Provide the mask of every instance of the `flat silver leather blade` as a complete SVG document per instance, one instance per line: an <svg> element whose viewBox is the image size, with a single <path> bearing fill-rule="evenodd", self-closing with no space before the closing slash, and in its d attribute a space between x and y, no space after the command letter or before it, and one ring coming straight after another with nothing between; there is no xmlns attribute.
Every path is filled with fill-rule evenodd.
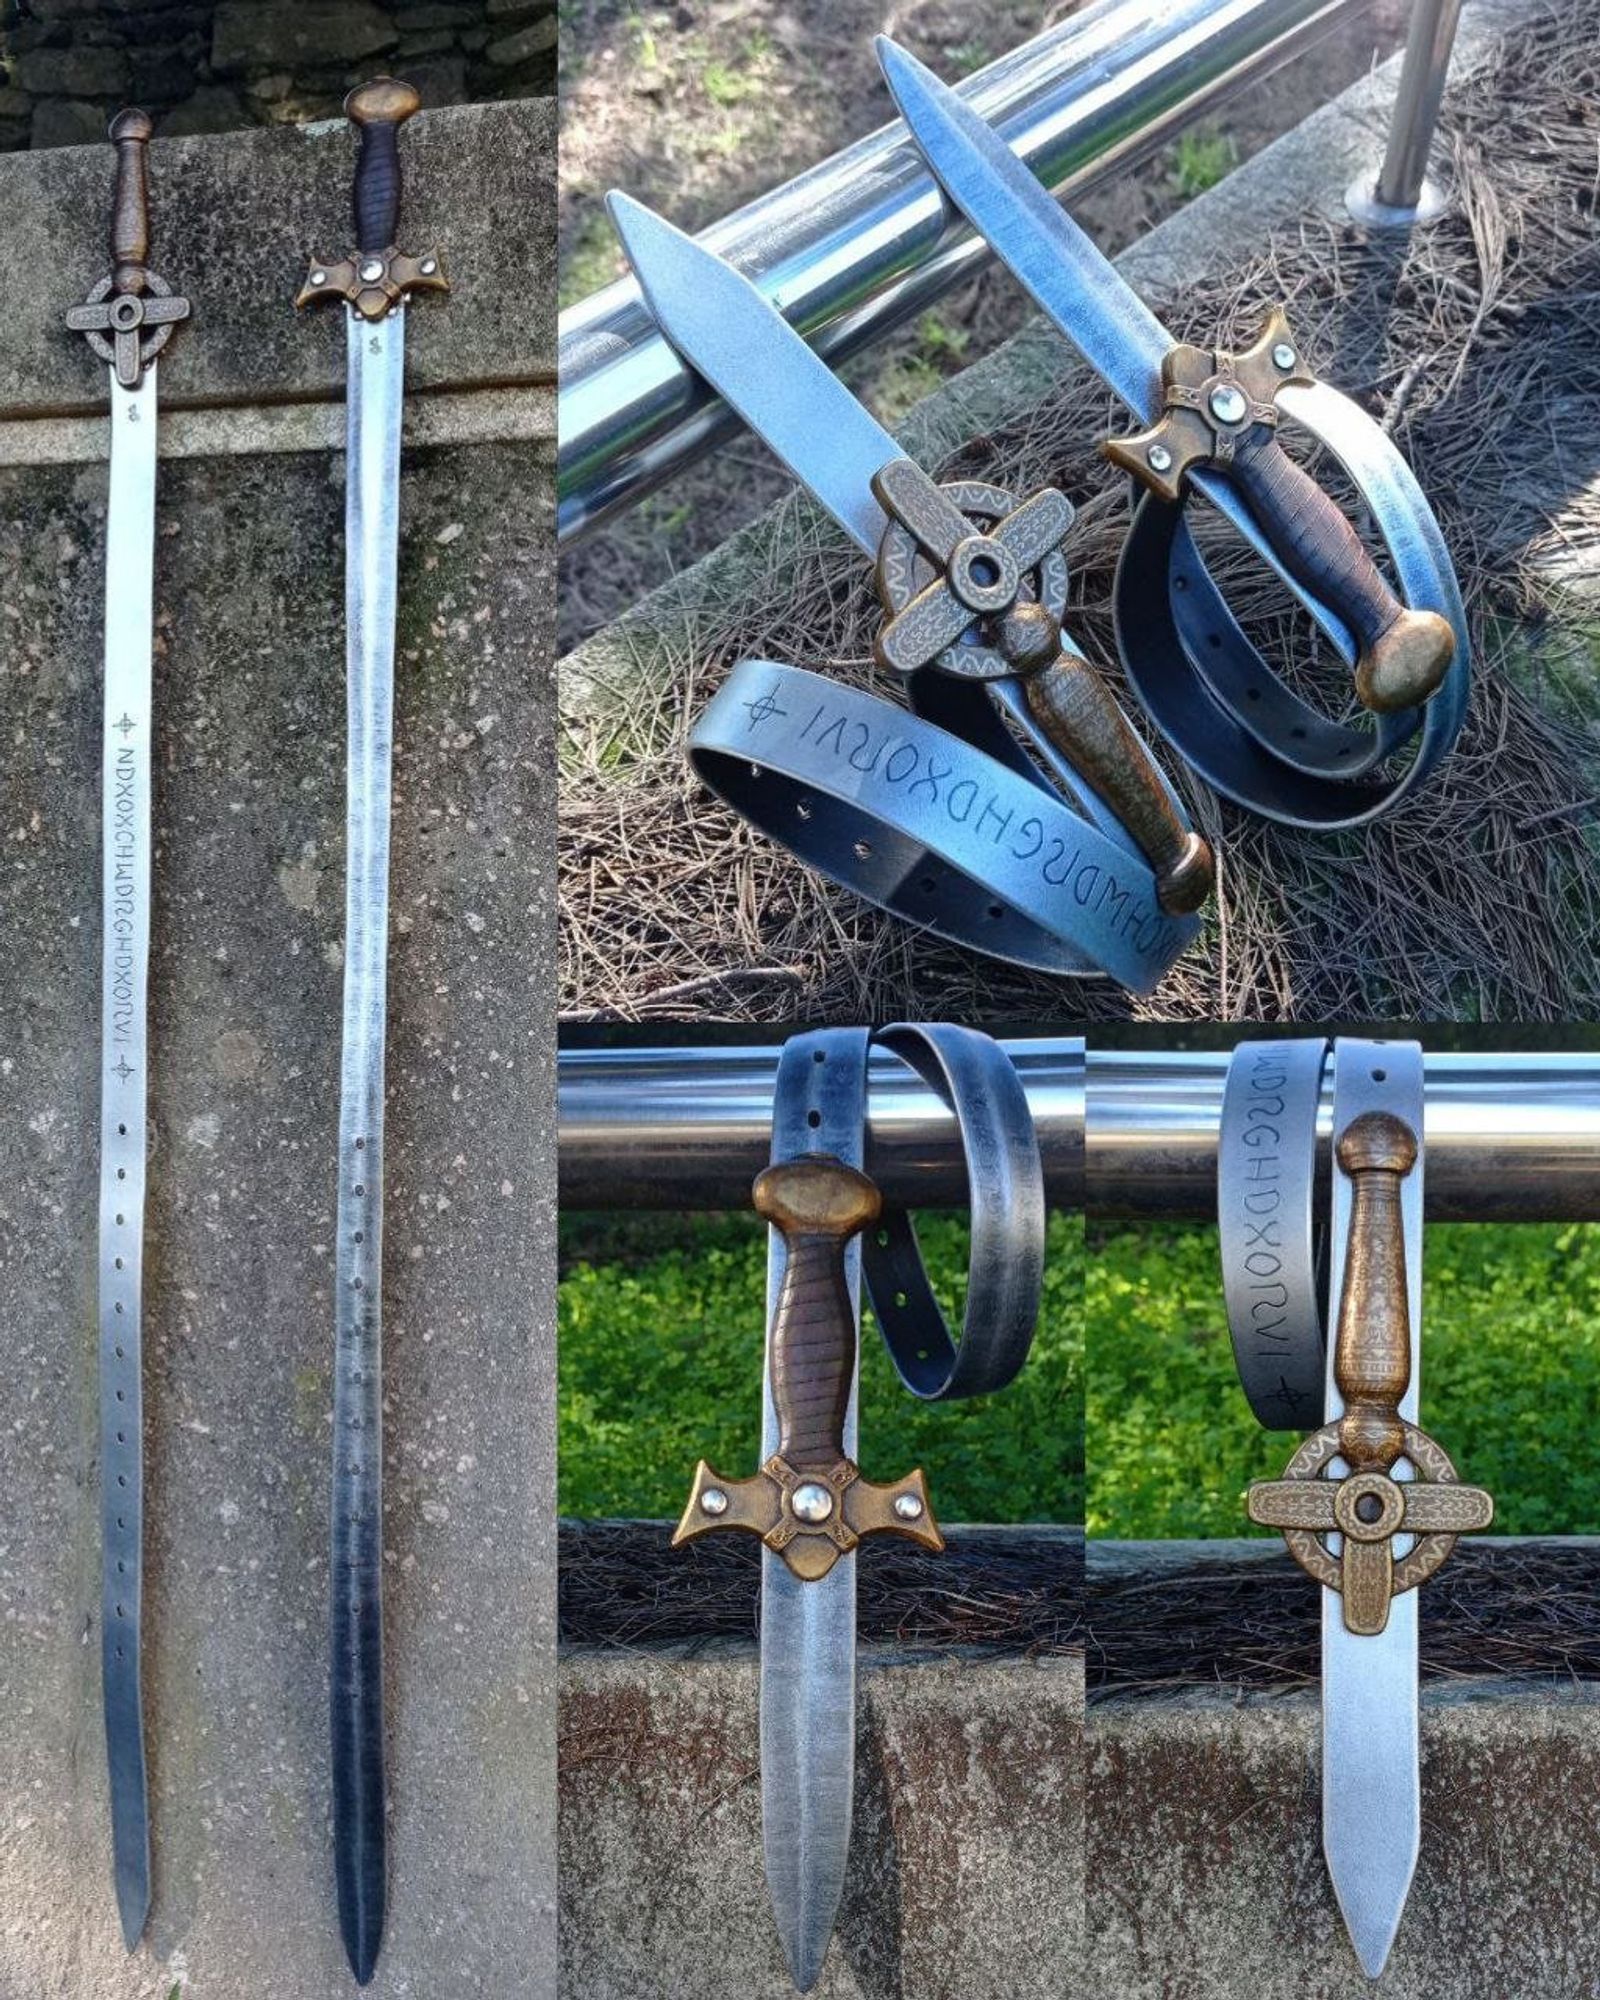
<svg viewBox="0 0 1600 2000"><path fill-rule="evenodd" d="M649 308L665 337L765 442L870 558L875 557L887 518L871 490L871 479L886 463L907 455L842 384L775 307L747 278L638 202L613 191L606 204Z"/></svg>
<svg viewBox="0 0 1600 2000"><path fill-rule="evenodd" d="M1157 421L1162 409L1161 364L1174 339L1089 237L1053 199L995 130L924 66L882 34L874 45L888 87L922 156L944 192L1034 298L1145 425Z"/></svg>
<svg viewBox="0 0 1600 2000"><path fill-rule="evenodd" d="M1418 1690L1418 1592L1412 1589L1392 1599L1386 1630L1375 1636L1352 1635L1345 1628L1339 1593L1321 1590L1323 1838L1326 1863L1348 1934L1369 1979L1382 1972L1404 1911L1421 1848ZM1335 1096L1341 1128L1366 1109L1394 1110L1421 1134L1421 1054L1403 1045L1340 1040L1336 1050ZM1423 1225L1423 1157L1420 1148L1416 1165L1401 1183L1411 1343L1411 1379L1399 1411L1406 1423L1418 1423ZM1329 1301L1342 1296L1352 1191L1348 1177L1335 1167ZM1333 1377L1335 1343L1330 1341L1324 1421L1334 1422L1345 1409ZM1394 1469L1397 1480L1413 1476L1404 1459ZM1398 1536L1396 1553L1410 1549L1412 1537Z"/></svg>
<svg viewBox="0 0 1600 2000"><path fill-rule="evenodd" d="M336 1255L330 1684L336 1875L342 1932L357 1982L370 1979L381 1941L386 1901L381 1573L382 1471L382 1355L381 1308L386 977L400 444L403 400L404 308L374 324L347 310L346 608L348 709L346 911Z"/></svg>
<svg viewBox="0 0 1600 2000"><path fill-rule="evenodd" d="M102 1684L109 1770L115 1886L124 1941L132 1952L144 1930L150 1902L150 1855L140 1662L143 1516L141 1284L147 1161L147 986L151 913L152 681L155 506L157 461L157 368L151 361L136 388L110 382L111 444L106 546L103 717L103 922L99 1232L99 1320L102 1433Z"/></svg>

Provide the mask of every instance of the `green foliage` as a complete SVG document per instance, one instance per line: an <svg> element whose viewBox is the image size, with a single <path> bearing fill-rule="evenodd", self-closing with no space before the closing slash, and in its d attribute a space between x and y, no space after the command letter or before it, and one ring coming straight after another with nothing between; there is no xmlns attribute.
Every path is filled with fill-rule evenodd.
<svg viewBox="0 0 1600 2000"><path fill-rule="evenodd" d="M621 275L626 266L621 246L602 207L585 217L561 261L558 284L558 304L563 309L587 297Z"/></svg>
<svg viewBox="0 0 1600 2000"><path fill-rule="evenodd" d="M759 1437L766 1229L751 1215L713 1217L563 1217L558 1404L561 1511L567 1515L677 1517L697 1459L703 1456L730 1475L754 1471ZM996 1396L946 1404L920 1404L899 1385L869 1315L862 1348L861 1423L863 1470L881 1480L924 1465L938 1515L945 1520L1073 1522L1082 1519L1082 1226L1075 1218L1051 1217L1044 1307L1030 1362L1017 1382ZM936 1289L958 1325L968 1237L960 1218L931 1215L918 1221L919 1238Z"/></svg>
<svg viewBox="0 0 1600 2000"><path fill-rule="evenodd" d="M1487 1488L1496 1499L1496 1533L1600 1533L1600 1460L1592 1446L1600 1421L1600 1225L1454 1225L1429 1228L1425 1260L1423 1408L1425 1426L1450 1451L1463 1477ZM1297 1439L1258 1427L1239 1389L1223 1314L1215 1228L1197 1225L1096 1230L1087 1265L1088 1434L1090 1439L1089 1533L1116 1538L1226 1537L1248 1534L1243 1495L1252 1478L1276 1476Z"/></svg>
<svg viewBox="0 0 1600 2000"><path fill-rule="evenodd" d="M1183 133L1177 141L1172 177L1179 193L1186 199L1191 199L1215 186L1232 170L1237 160L1236 146L1232 136L1203 128Z"/></svg>

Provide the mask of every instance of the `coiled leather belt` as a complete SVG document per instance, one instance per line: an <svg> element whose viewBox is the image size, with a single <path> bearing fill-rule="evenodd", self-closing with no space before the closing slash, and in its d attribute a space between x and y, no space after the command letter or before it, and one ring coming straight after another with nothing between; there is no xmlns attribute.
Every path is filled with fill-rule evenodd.
<svg viewBox="0 0 1600 2000"><path fill-rule="evenodd" d="M1470 686L1470 639L1458 585L1438 524L1408 464L1379 426L1346 396L1321 383L1282 389L1281 407L1337 457L1365 501L1392 559L1400 596L1412 609L1436 611L1455 630L1456 650L1445 679L1425 706L1379 716L1361 728L1331 721L1292 692L1243 632L1206 567L1186 516L1187 500L1175 506L1149 493L1140 500L1119 562L1114 598L1117 639L1125 671L1159 732L1202 779L1236 802L1274 821L1324 831L1357 826L1388 812L1420 788L1453 745L1465 716ZM1355 658L1355 644L1342 621L1278 566L1240 496L1217 474L1196 475L1195 483L1282 577L1348 661ZM1379 768L1409 749L1410 761L1394 774Z"/></svg>

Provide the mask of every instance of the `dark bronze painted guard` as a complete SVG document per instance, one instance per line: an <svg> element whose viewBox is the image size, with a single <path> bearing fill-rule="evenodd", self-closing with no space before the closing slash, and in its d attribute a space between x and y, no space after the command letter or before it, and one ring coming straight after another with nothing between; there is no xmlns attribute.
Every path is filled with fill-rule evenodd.
<svg viewBox="0 0 1600 2000"><path fill-rule="evenodd" d="M130 107L114 116L107 131L118 157L110 246L114 269L92 289L86 302L65 314L67 328L84 334L97 355L115 369L118 381L125 389L137 389L144 369L169 341L174 324L190 316L189 300L171 293L170 287L148 270L150 231L146 163L153 122L143 111Z"/></svg>
<svg viewBox="0 0 1600 2000"><path fill-rule="evenodd" d="M845 1452L843 1438L856 1360L856 1322L845 1271L845 1249L852 1238L878 1218L881 1204L877 1188L864 1174L828 1156L816 1155L768 1167L754 1182L753 1205L785 1238L786 1262L769 1341L771 1386L779 1433L778 1450L751 1480L725 1480L702 1459L672 1545L723 1529L757 1533L803 1581L818 1580L866 1534L898 1533L935 1552L943 1548L920 1468L894 1484L880 1486L863 1479Z"/></svg>
<svg viewBox="0 0 1600 2000"><path fill-rule="evenodd" d="M294 304L299 308L325 298L341 298L366 320L380 320L411 291L448 291L449 285L436 252L415 259L396 248L402 183L397 134L400 126L420 108L420 98L414 87L383 77L353 89L344 101L345 114L360 132L360 145L353 193L356 254L336 261L314 260Z"/></svg>
<svg viewBox="0 0 1600 2000"><path fill-rule="evenodd" d="M969 679L1019 678L1033 717L1046 736L1127 827L1156 876L1158 900L1169 913L1184 914L1200 908L1212 890L1215 866L1205 840L1183 826L1147 754L1098 674L1085 660L1062 648L1060 619L1065 597L1065 567L1058 550L1073 516L1070 504L1056 489L1044 488L1015 507L1005 490L967 481L941 487L908 458L883 467L871 483L890 520L880 546L877 573L880 594L890 615L874 648L879 665L904 675L926 665ZM1023 594L1031 575L1034 596Z"/></svg>
<svg viewBox="0 0 1600 2000"><path fill-rule="evenodd" d="M1409 1126L1386 1112L1366 1112L1351 1122L1337 1141L1337 1162L1354 1183L1349 1242L1335 1348L1335 1382L1346 1406L1342 1418L1312 1434L1293 1455L1281 1480L1252 1483L1247 1500L1251 1521L1282 1530L1291 1553L1314 1578L1341 1593L1344 1624L1352 1633L1373 1635L1385 1629L1393 1596L1422 1582L1445 1561L1459 1533L1485 1529L1493 1522L1493 1502L1487 1491L1459 1484L1453 1465L1439 1444L1398 1415L1410 1381L1409 1314L1400 1185L1417 1160L1417 1141ZM1400 1457L1409 1458L1420 1477L1398 1482L1390 1473ZM1344 1537L1341 1557L1332 1557L1319 1537L1332 1530ZM1405 1557L1394 1557L1393 1536L1403 1532L1418 1538ZM1336 1455L1350 1468L1337 1481L1320 1476Z"/></svg>
<svg viewBox="0 0 1600 2000"><path fill-rule="evenodd" d="M1318 484L1288 457L1277 440L1277 392L1288 383L1311 385L1281 308L1274 309L1255 345L1239 354L1181 344L1169 351L1162 368L1165 408L1160 422L1143 433L1106 442L1103 454L1171 504L1180 501L1190 468L1208 464L1230 473L1289 573L1344 617L1360 643L1355 682L1357 696L1368 709L1385 713L1417 706L1434 694L1448 670L1456 642L1448 621L1435 612L1410 610L1393 594L1345 516Z"/></svg>

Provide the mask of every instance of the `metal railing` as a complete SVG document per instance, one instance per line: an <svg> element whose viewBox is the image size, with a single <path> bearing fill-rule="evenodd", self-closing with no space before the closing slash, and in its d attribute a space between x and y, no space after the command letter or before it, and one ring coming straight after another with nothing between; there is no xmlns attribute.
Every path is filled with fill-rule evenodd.
<svg viewBox="0 0 1600 2000"><path fill-rule="evenodd" d="M737 1047L649 1047L562 1051L559 1060L559 1170L562 1207L697 1210L746 1206L751 1181L768 1159L772 1092L780 1043ZM1003 1040L1027 1091L1039 1134L1049 1199L1097 1215L1207 1217L1215 1214L1216 1143L1228 1054L1097 1050L1074 1035ZM1432 1219L1484 1221L1600 1220L1600 1053L1430 1053L1426 1063L1426 1206ZM867 1165L891 1199L932 1207L962 1203L966 1194L956 1122L937 1096L894 1056L874 1052L870 1074Z"/></svg>
<svg viewBox="0 0 1600 2000"><path fill-rule="evenodd" d="M1372 0L1096 0L1052 29L968 78L960 88L1054 194L1079 194L1155 148L1226 95L1288 60ZM984 267L991 254L965 223L953 220L898 119L709 228L700 239L754 278L835 368ZM631 277L613 284L562 313L559 330L558 523L562 539L583 533L634 502L738 428L738 421L660 338Z"/></svg>

